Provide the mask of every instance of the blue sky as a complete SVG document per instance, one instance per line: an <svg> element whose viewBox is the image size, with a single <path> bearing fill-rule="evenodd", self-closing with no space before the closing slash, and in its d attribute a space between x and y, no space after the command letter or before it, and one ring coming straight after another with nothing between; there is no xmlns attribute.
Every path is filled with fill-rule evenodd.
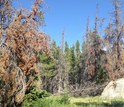
<svg viewBox="0 0 124 107"><path fill-rule="evenodd" d="M111 13L113 8L112 5L111 0L45 0L46 4L44 8L45 12L45 22L46 26L44 27L40 27L40 30L48 34L53 39L57 42L58 46L60 44L62 36L62 33L64 30L65 34L65 41L69 41L68 42L70 46L76 42L76 40L80 40L78 41L82 42L82 36L84 35L86 28L86 22L88 15L90 18L90 25L93 30L94 24L94 20L96 13L96 4L99 3L99 17L104 18L105 18L103 25L106 25L106 22L110 21L111 16L110 13ZM16 1L17 4L18 3L20 8L23 7L29 8L32 3L32 1L30 0L21 0L21 2L19 3L17 1L19 1L19 0Z"/></svg>

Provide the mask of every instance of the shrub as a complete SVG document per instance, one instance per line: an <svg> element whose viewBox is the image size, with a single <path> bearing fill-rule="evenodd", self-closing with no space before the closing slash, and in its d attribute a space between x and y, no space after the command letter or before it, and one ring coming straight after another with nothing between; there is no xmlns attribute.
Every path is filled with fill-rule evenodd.
<svg viewBox="0 0 124 107"><path fill-rule="evenodd" d="M35 85L32 85L26 94L24 98L23 105L24 107L38 107L33 105L38 105L39 104L39 102L38 103L39 99L42 99L46 97L49 97L50 96L50 93L48 93L47 91L43 90L38 91L36 88L36 86ZM40 104L41 104L41 103ZM39 106L38 106L39 107Z"/></svg>
<svg viewBox="0 0 124 107"><path fill-rule="evenodd" d="M67 104L71 101L69 101L70 96L69 98L68 94L65 93L63 96L62 95L59 101L61 104Z"/></svg>

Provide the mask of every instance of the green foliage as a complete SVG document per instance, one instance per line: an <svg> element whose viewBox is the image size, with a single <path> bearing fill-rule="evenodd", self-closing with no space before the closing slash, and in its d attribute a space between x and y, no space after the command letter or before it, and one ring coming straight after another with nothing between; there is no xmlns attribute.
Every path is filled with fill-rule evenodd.
<svg viewBox="0 0 124 107"><path fill-rule="evenodd" d="M66 92L60 99L60 101L59 99L60 104L69 104L69 98L70 98L68 94Z"/></svg>
<svg viewBox="0 0 124 107"><path fill-rule="evenodd" d="M107 78L108 78L107 73L105 70L106 69L101 68L97 70L96 81L97 84L104 84L102 83L106 82Z"/></svg>
<svg viewBox="0 0 124 107"><path fill-rule="evenodd" d="M70 50L69 46L67 42L65 42L65 55L69 62L70 56Z"/></svg>
<svg viewBox="0 0 124 107"><path fill-rule="evenodd" d="M72 68L74 68L76 64L75 49L74 45L73 45L70 50L70 61Z"/></svg>
<svg viewBox="0 0 124 107"><path fill-rule="evenodd" d="M39 79L38 75L37 74L34 78L34 81L38 81Z"/></svg>
<svg viewBox="0 0 124 107"><path fill-rule="evenodd" d="M76 46L76 57L79 62L80 55L81 53L80 50L80 43L77 39Z"/></svg>
<svg viewBox="0 0 124 107"><path fill-rule="evenodd" d="M40 56L40 60L42 64L41 69L41 73L40 71L41 75L44 75L48 77L54 76L55 72L54 72L56 68L56 60L58 59L59 55L59 48L57 46L55 41L53 41L51 50L50 55L50 56L45 55L47 54L41 54Z"/></svg>
<svg viewBox="0 0 124 107"><path fill-rule="evenodd" d="M49 77L53 75L54 75L55 65L54 61L48 56L44 54L43 54L41 55L40 56L40 60L42 64L41 69L41 70L40 74L43 75L41 74L48 76Z"/></svg>
<svg viewBox="0 0 124 107"><path fill-rule="evenodd" d="M67 97L69 96L65 97L67 96L65 95L61 96L52 96L45 98L41 98L31 102L25 102L23 103L23 107L124 107L124 99L119 98L113 99L105 99L98 96L94 97L87 97L79 98ZM68 102L65 101L67 100Z"/></svg>
<svg viewBox="0 0 124 107"><path fill-rule="evenodd" d="M108 99L102 98L98 96L94 97L90 97L78 98L72 98L70 99L70 103L77 105L75 106L78 107L124 107L124 99L120 98L112 99Z"/></svg>
<svg viewBox="0 0 124 107"><path fill-rule="evenodd" d="M39 90L41 91L36 90L35 86L32 86L30 89L29 93L25 95L24 102L29 102L38 100L40 98L44 98L50 96L50 92L49 94L48 92L44 90Z"/></svg>
<svg viewBox="0 0 124 107"><path fill-rule="evenodd" d="M59 55L60 47L57 46L55 41L54 40L52 44L51 55L52 59L56 60L57 58L58 60Z"/></svg>
<svg viewBox="0 0 124 107"><path fill-rule="evenodd" d="M25 102L23 103L23 107L72 107L72 106L69 102L69 97L65 95L63 96L52 96L45 98L40 98L31 102Z"/></svg>

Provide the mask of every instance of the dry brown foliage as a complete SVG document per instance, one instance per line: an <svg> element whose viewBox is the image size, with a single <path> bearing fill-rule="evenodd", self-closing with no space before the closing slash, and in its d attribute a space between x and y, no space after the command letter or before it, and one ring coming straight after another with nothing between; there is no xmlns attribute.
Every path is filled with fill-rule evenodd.
<svg viewBox="0 0 124 107"><path fill-rule="evenodd" d="M47 35L44 33L39 32L38 26L38 22L35 19L40 12L39 8L40 4L44 1L40 0L35 0L35 2L32 8L32 10L31 12L26 10L27 9L23 9L19 11L15 19L12 21L11 22L5 30L6 32L6 38L5 43L2 43L0 49L0 96L1 105L0 106L5 106L3 107L10 106L20 106L17 104L20 104L23 100L26 90L28 90L32 83L35 77L35 76L38 72L37 65L39 52L43 53L44 51L47 55L49 53L48 40ZM0 31L2 30L1 28Z"/></svg>

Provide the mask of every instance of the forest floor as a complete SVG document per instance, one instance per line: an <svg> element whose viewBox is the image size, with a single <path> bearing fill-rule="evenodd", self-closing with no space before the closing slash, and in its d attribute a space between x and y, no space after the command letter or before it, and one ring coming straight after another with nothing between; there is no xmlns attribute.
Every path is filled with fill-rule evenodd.
<svg viewBox="0 0 124 107"><path fill-rule="evenodd" d="M35 101L28 102L24 102L23 107L124 107L124 99L108 99L102 98L98 96L94 97L83 97L77 98L73 97L69 97L65 95L63 96L52 96L44 98L39 99Z"/></svg>

